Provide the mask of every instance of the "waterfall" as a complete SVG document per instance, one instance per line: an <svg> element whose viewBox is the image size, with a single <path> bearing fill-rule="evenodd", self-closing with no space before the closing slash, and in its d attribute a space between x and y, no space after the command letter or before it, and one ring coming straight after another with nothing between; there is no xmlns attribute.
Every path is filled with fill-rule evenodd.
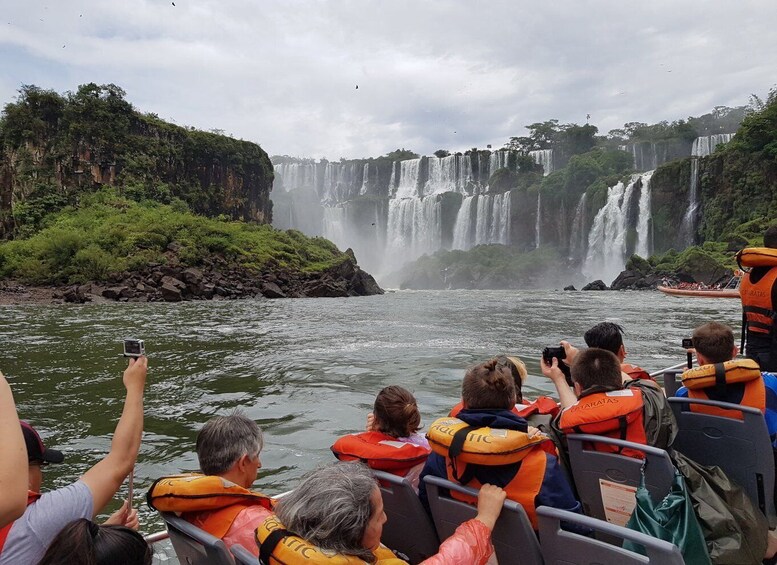
<svg viewBox="0 0 777 565"><path fill-rule="evenodd" d="M274 165L275 179L273 185L273 190L278 190L282 189L286 191L297 189L305 189L316 190L317 186L317 167L315 163L282 163Z"/></svg>
<svg viewBox="0 0 777 565"><path fill-rule="evenodd" d="M345 217L345 208L339 207L323 207L323 236L336 244L339 248L344 249L348 247L346 240Z"/></svg>
<svg viewBox="0 0 777 565"><path fill-rule="evenodd" d="M703 157L711 155L714 151L717 145L731 141L734 135L735 134L715 134L699 137L694 140L692 147L692 156L699 157Z"/></svg>
<svg viewBox="0 0 777 565"><path fill-rule="evenodd" d="M363 169L363 178L361 187L359 191L359 195L362 196L366 195L368 193L369 185L369 163L365 163Z"/></svg>
<svg viewBox="0 0 777 565"><path fill-rule="evenodd" d="M472 169L470 157L467 155L452 155L450 156L441 158L433 157L428 157L428 166L429 168L428 179L425 185L424 194L439 194L445 192L456 192L464 195L472 178Z"/></svg>
<svg viewBox="0 0 777 565"><path fill-rule="evenodd" d="M467 250L471 248L473 219L473 212L477 202L478 196L469 196L464 198L458 211L454 228L452 249Z"/></svg>
<svg viewBox="0 0 777 565"><path fill-rule="evenodd" d="M621 181L608 189L608 196L605 206L599 211L594 219L588 238L588 249L582 271L587 278L597 278L610 282L624 269L626 257L627 216L634 190L634 186L641 176L637 174L632 176L627 187Z"/></svg>
<svg viewBox="0 0 777 565"><path fill-rule="evenodd" d="M546 176L554 171L553 158L553 149L544 149L542 150L529 151L529 154L535 162L543 167L543 175Z"/></svg>
<svg viewBox="0 0 777 565"><path fill-rule="evenodd" d="M441 246L441 207L438 198L433 196L422 198L415 198L393 199L389 201L389 206L387 232L387 242L388 252L397 267L403 262L413 260L426 253L436 252Z"/></svg>
<svg viewBox="0 0 777 565"><path fill-rule="evenodd" d="M576 209L573 221L569 245L569 260L578 260L582 258L586 250L585 226L586 224L586 193L584 192L581 196Z"/></svg>
<svg viewBox="0 0 777 565"><path fill-rule="evenodd" d="M654 171L649 171L641 175L641 180L642 184L638 207L637 238L635 253L641 257L648 258L651 252L649 228L651 219L651 203L650 182Z"/></svg>
<svg viewBox="0 0 777 565"><path fill-rule="evenodd" d="M400 161L400 178L394 198L399 199L419 197L418 188L420 167L421 159L412 159Z"/></svg>
<svg viewBox="0 0 777 565"><path fill-rule="evenodd" d="M492 218L489 234L489 243L499 243L505 245L509 245L510 241L510 192L493 195Z"/></svg>
<svg viewBox="0 0 777 565"><path fill-rule="evenodd" d="M506 150L498 150L491 153L489 160L489 179L499 168L509 168L509 156L510 152Z"/></svg>
<svg viewBox="0 0 777 565"><path fill-rule="evenodd" d="M542 193L538 192L537 199L536 219L535 226L535 248L539 248L541 243L541 194Z"/></svg>

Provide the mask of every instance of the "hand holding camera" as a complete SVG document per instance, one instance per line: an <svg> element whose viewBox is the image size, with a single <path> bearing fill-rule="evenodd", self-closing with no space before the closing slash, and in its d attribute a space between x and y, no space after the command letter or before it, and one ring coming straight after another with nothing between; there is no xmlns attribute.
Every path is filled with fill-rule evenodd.
<svg viewBox="0 0 777 565"><path fill-rule="evenodd" d="M562 346L556 347L547 347L543 350L541 367L543 374L552 380L563 376L570 387L572 386L571 372L569 366L563 361L566 357L566 349Z"/></svg>
<svg viewBox="0 0 777 565"><path fill-rule="evenodd" d="M128 391L135 387L139 388L141 393L144 389L147 372L147 359L144 355L145 351L143 340L131 339L124 339L124 356L129 359L128 366L123 375L123 382Z"/></svg>

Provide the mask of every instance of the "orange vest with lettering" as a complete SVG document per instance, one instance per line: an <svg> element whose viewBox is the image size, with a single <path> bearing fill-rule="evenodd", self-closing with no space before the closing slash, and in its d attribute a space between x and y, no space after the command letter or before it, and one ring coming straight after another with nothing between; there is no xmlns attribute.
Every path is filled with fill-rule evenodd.
<svg viewBox="0 0 777 565"><path fill-rule="evenodd" d="M150 507L162 512L174 512L189 522L216 537L221 538L226 534L239 513L251 506L260 505L272 511L272 499L263 495L249 490L217 476L194 474L185 474L160 478L153 483L147 495L147 502Z"/></svg>
<svg viewBox="0 0 777 565"><path fill-rule="evenodd" d="M352 461L357 460L365 462L372 469L384 471L400 476L404 476L414 467L425 462L431 450L422 446L400 441L393 437L381 432L372 431L348 435L340 438L332 445L331 449L336 458L343 461Z"/></svg>
<svg viewBox="0 0 777 565"><path fill-rule="evenodd" d="M775 306L773 298L777 289L777 249L767 248L747 248L740 251L737 255L737 260L740 266L749 267L771 267L757 283L751 282L751 273L747 272L740 282L740 293L747 330L759 334L767 334L772 330Z"/></svg>
<svg viewBox="0 0 777 565"><path fill-rule="evenodd" d="M12 522L0 529L0 554L1 554L8 535L14 523ZM31 491L28 491L27 502L27 506L29 506L40 498L42 494Z"/></svg>
<svg viewBox="0 0 777 565"><path fill-rule="evenodd" d="M758 363L751 359L739 359L721 363L704 365L687 370L682 374L682 383L688 390L688 398L716 400L727 398L726 392L733 385L740 385L742 389L742 397L736 403L742 405L756 408L765 414L766 404L766 389ZM710 406L703 406L690 404L691 411L721 416L730 418L743 419L743 414L735 410L728 410Z"/></svg>
<svg viewBox="0 0 777 565"><path fill-rule="evenodd" d="M644 404L642 393L638 388L628 388L611 391L591 393L580 398L577 403L562 411L558 425L565 434L573 433L599 435L647 445L643 414ZM640 451L604 444L595 444L589 447L599 451L618 453L643 460L644 456Z"/></svg>

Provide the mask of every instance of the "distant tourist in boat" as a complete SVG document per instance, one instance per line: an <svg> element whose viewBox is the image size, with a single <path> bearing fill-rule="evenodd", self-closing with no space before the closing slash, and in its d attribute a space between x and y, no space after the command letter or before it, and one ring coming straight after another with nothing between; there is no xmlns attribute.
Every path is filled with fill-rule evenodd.
<svg viewBox="0 0 777 565"><path fill-rule="evenodd" d="M74 483L53 491L40 493L43 480L43 467L51 463L62 463L65 457L61 451L47 448L33 427L23 421L22 426L28 457L29 503L23 515L0 533L0 539L6 538L0 554L0 565L12 565L38 562L51 542L69 522L82 518L90 520L100 513L111 500L134 466L140 445L143 428L143 396L147 370L147 358L130 359L128 368L124 371L123 382L127 392L122 413L112 438L110 451L108 455L87 471ZM131 522L137 523L137 513L126 505L111 517L113 523L120 522L125 525Z"/></svg>
<svg viewBox="0 0 777 565"><path fill-rule="evenodd" d="M575 433L585 433L620 439L667 449L672 443L677 431L677 426L674 416L662 391L654 382L641 379L623 381L620 360L611 352L594 346L578 353L570 367L574 388L570 388L564 375L557 365L557 359L553 357L551 366L541 360L542 373L550 378L558 390L562 411L552 424L562 434ZM643 459L642 453L635 450L623 450L622 454ZM595 448L604 451L621 451L614 447L596 444Z"/></svg>
<svg viewBox="0 0 777 565"><path fill-rule="evenodd" d="M330 449L339 460L350 461L357 460L365 462L370 468L387 472L407 478L417 490L419 476L430 451L429 445L425 437L417 432L421 429L421 417L415 398L410 391L400 386L392 385L381 390L375 400L372 413L368 414L366 430L360 433L347 435L337 440Z"/></svg>
<svg viewBox="0 0 777 565"><path fill-rule="evenodd" d="M581 508L555 456L545 451L543 445L550 440L533 429L531 434L526 420L511 411L516 403L515 383L509 369L495 358L487 362L468 368L462 384L462 400L464 408L459 412L456 419L442 418L431 425L428 435L433 452L429 457L422 473L419 493L422 503L429 508L423 477L431 475L476 488L485 483L494 484L506 490L508 498L522 504L536 531L537 527L535 507L543 505L579 512ZM485 433L492 439L487 443L477 443L478 429L489 428ZM478 461L488 458L489 464L469 462L468 453L479 452ZM448 434L452 428L457 428L464 438ZM463 439L461 447L454 447L454 438ZM451 493L454 497L468 500L464 496Z"/></svg>
<svg viewBox="0 0 777 565"><path fill-rule="evenodd" d="M138 532L130 528L112 525L98 525L86 519L79 519L68 524L54 539L38 565L151 565L153 558L153 550Z"/></svg>
<svg viewBox="0 0 777 565"><path fill-rule="evenodd" d="M764 415L770 436L777 448L777 375L760 371L758 364L751 359L736 359L738 352L732 329L728 326L717 322L710 322L696 328L692 336L693 344L699 366L684 372L682 376L683 386L677 390L676 396L714 400L758 408ZM695 411L739 418L739 413L706 406L694 406ZM723 371L726 384L721 388L718 384L717 373L719 368Z"/></svg>
<svg viewBox="0 0 777 565"><path fill-rule="evenodd" d="M745 349L747 357L757 361L762 370L777 371L777 329L775 329L775 318L777 310L777 224L767 229L764 235L764 248L746 249L740 252L738 259L741 265L750 269L741 280L740 293L743 309L744 322L742 331L745 336Z"/></svg>
<svg viewBox="0 0 777 565"><path fill-rule="evenodd" d="M546 396L540 396L533 401L523 397L522 386L529 376L524 362L517 356L500 355L496 358L498 363L508 368L514 380L516 395L516 403L512 410L517 415L527 419L528 424L536 427L548 424L551 417L556 415L559 410L559 404L553 399ZM463 402L459 402L448 415L454 418L463 408Z"/></svg>
<svg viewBox="0 0 777 565"><path fill-rule="evenodd" d="M318 556L322 561L330 559L333 552L346 563L376 563L380 565L405 564L391 550L380 543L386 518L380 489L370 470L360 462L338 462L306 474L293 492L278 501L275 516L268 518L256 531L256 543L260 545L260 556L263 563L284 563L288 564L314 562ZM491 532L501 511L505 495L503 490L491 485L483 485L478 496L478 512L476 517L461 524L452 536L442 543L437 554L423 561L422 565L484 565L493 553ZM280 530L286 530L285 534L274 534Z"/></svg>
<svg viewBox="0 0 777 565"><path fill-rule="evenodd" d="M3 374L0 372L0 435L3 439L0 454L0 528L3 528L24 514L27 502L27 468L28 462L24 439L19 422L12 392L10 387Z"/></svg>
<svg viewBox="0 0 777 565"><path fill-rule="evenodd" d="M621 365L621 370L624 374L624 380L640 379L653 380L645 370L638 366L625 363L627 352L623 339L624 331L621 325L611 322L600 322L585 332L584 339L586 346L604 349L616 355ZM566 341L561 341L560 344L564 347L566 355L565 363L572 365L579 350Z"/></svg>
<svg viewBox="0 0 777 565"><path fill-rule="evenodd" d="M186 474L160 478L151 485L148 497L149 505L160 511L173 512L214 536L222 539L228 547L239 544L252 549L257 554L252 531L271 514L272 500L259 492L249 490L255 481L261 465L260 455L263 445L262 431L256 423L238 410L229 415L214 417L205 424L198 434L196 444L197 454L202 474Z"/></svg>

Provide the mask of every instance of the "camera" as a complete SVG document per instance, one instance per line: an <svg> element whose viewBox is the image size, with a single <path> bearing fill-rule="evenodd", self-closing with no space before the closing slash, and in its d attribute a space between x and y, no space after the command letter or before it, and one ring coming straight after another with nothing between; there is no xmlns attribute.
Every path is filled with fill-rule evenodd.
<svg viewBox="0 0 777 565"><path fill-rule="evenodd" d="M552 364L552 360L554 357L558 359L559 363L566 357L565 349L561 346L556 347L546 347L543 351L543 359L548 365Z"/></svg>
<svg viewBox="0 0 777 565"><path fill-rule="evenodd" d="M144 344L144 340L134 339L124 339L124 357L137 358L145 354Z"/></svg>
<svg viewBox="0 0 777 565"><path fill-rule="evenodd" d="M565 349L561 346L556 347L546 347L543 351L543 360L548 365L552 365L552 361L554 357L558 360L558 368L562 371L569 386L573 386L573 380L572 382L570 367L562 360L566 358Z"/></svg>
<svg viewBox="0 0 777 565"><path fill-rule="evenodd" d="M694 348L693 342L692 338L683 338L682 341L682 347L685 349L690 349Z"/></svg>

